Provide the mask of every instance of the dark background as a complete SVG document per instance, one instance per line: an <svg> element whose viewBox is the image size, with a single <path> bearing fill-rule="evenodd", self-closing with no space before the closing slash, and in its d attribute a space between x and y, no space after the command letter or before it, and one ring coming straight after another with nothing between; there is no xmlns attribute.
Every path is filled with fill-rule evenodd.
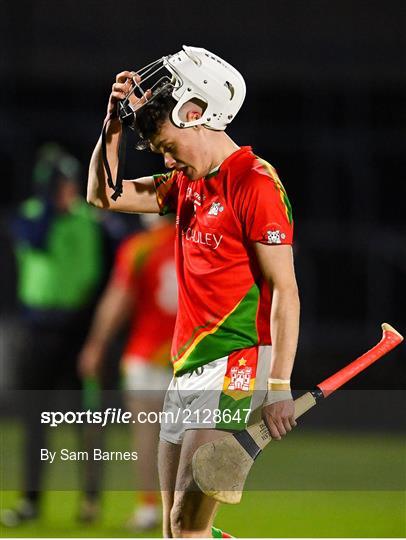
<svg viewBox="0 0 406 540"><path fill-rule="evenodd" d="M120 70L138 68L159 57L180 50L182 44L202 46L225 58L242 72L247 82L247 99L236 121L230 126L229 133L241 146L247 144L276 167L293 204L296 232L296 265L302 303L301 338L294 379L297 389L312 386L380 340L380 323L386 321L406 333L405 296L406 252L405 217L406 31L406 8L403 0L347 0L201 1L21 0L17 2L0 1L0 137L2 221L1 244L3 248L1 288L2 331L7 332L7 320L15 309L15 270L5 223L9 214L30 192L32 168L39 143L55 139L80 158L85 168L99 134L113 77ZM352 388L396 389L404 384L405 345L353 382ZM130 150L128 158L128 177L135 177L164 169L160 158Z"/></svg>

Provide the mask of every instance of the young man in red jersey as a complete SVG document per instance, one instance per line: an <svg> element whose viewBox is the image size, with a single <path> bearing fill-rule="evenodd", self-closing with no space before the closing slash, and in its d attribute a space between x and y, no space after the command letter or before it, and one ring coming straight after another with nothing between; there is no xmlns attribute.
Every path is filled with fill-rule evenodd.
<svg viewBox="0 0 406 540"><path fill-rule="evenodd" d="M240 147L223 131L239 110L245 95L245 84L240 74L222 59L203 49L184 47L182 51L151 64L154 74L164 68L172 75L149 87L150 66L137 72L124 71L118 75L113 85L104 126L106 140L98 142L91 159L88 188L88 201L93 205L115 211L177 214L175 249L179 295L179 308L172 348L174 375L165 400L164 410L172 413L179 421L163 423L160 436L159 471L164 509L164 536L169 537L209 537L217 503L197 489L193 479L191 463L194 452L202 444L224 436L224 432L244 430L249 412L262 408L262 415L273 438L279 439L295 426L294 407L290 391L290 379L297 344L299 321L299 302L291 249L293 230L291 208L285 191L274 168L254 155L250 147ZM126 182L114 192L106 170L115 175L119 167L118 151L122 130L120 119L125 123L132 112L144 145L163 155L165 165L169 172Z"/></svg>

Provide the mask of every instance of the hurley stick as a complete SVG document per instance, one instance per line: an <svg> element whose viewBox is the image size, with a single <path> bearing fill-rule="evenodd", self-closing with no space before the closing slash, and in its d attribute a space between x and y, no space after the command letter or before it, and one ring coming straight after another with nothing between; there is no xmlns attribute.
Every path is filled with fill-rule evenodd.
<svg viewBox="0 0 406 540"><path fill-rule="evenodd" d="M236 504L240 502L245 482L254 460L272 439L268 429L263 420L238 433L226 435L222 438L205 444L198 448L193 457L193 474L195 482L204 493L218 501L231 504ZM314 389L295 400L295 418L299 417L315 405L317 401L328 396L377 360L386 354L402 342L403 336L387 323L382 323L383 336L380 342L364 354L319 384Z"/></svg>

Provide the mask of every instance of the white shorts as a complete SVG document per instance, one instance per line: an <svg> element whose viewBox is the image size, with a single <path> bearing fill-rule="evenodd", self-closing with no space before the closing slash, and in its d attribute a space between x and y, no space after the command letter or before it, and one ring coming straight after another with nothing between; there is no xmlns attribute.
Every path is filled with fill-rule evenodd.
<svg viewBox="0 0 406 540"><path fill-rule="evenodd" d="M161 426L160 439L175 444L181 444L186 430L191 429L215 429L237 431L245 429L252 412L261 406L267 393L267 385L271 356L271 346L258 346L247 349L236 351L225 357L217 359L201 367L177 377L173 377L165 397Z"/></svg>
<svg viewBox="0 0 406 540"><path fill-rule="evenodd" d="M168 367L154 365L153 363L147 362L139 357L127 357L127 358L123 366L124 378L123 386L125 391L129 392L134 391L144 391L146 396L146 392L164 391L167 389L173 372L168 364Z"/></svg>

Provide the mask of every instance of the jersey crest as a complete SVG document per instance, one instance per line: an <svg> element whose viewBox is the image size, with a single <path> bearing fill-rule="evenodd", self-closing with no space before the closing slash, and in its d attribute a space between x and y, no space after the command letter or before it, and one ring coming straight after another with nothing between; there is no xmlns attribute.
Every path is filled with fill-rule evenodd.
<svg viewBox="0 0 406 540"><path fill-rule="evenodd" d="M252 367L237 368L239 367L233 367L230 372L231 376L231 381L228 387L228 390L234 390L249 391L250 387L250 383L252 371Z"/></svg>
<svg viewBox="0 0 406 540"><path fill-rule="evenodd" d="M224 208L221 204L220 202L213 202L209 210L208 215L219 216L217 215L221 212L223 212Z"/></svg>
<svg viewBox="0 0 406 540"><path fill-rule="evenodd" d="M285 238L285 233L279 231L281 230L268 230L267 233L267 242L270 244L281 244L282 240L286 239Z"/></svg>

